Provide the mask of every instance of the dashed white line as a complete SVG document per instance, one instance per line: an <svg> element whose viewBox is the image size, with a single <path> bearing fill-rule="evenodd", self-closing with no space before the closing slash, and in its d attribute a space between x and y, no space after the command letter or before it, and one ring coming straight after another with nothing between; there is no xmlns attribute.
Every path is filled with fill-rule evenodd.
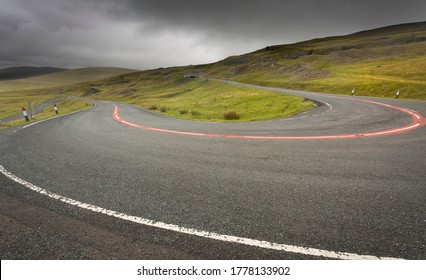
<svg viewBox="0 0 426 280"><path fill-rule="evenodd" d="M164 223L151 220L136 216L134 216L82 202L56 194L45 189L39 187L16 176L0 165L0 172L7 177L12 180L31 190L48 197L65 203L71 205L84 209L103 214L123 220L132 222L144 225L172 231L225 242L229 242L261 248L300 254L328 258L334 259L357 260L395 260L396 258L374 256L372 255L363 255L352 253L334 251L305 247L276 243L260 240L221 234L217 233L190 228L182 227L178 225Z"/></svg>

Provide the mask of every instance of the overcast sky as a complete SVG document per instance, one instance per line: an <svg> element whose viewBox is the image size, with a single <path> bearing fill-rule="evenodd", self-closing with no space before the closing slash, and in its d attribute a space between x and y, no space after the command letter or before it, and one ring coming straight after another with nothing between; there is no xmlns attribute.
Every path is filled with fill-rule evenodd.
<svg viewBox="0 0 426 280"><path fill-rule="evenodd" d="M147 69L179 65L199 64L217 61L229 56L253 51L271 45L297 42L303 40L334 35L342 35L373 28L403 23L426 21L426 0L242 0L43 0L0 0L0 68L25 65L34 66L48 66L70 68L98 66L113 66L137 69Z"/></svg>

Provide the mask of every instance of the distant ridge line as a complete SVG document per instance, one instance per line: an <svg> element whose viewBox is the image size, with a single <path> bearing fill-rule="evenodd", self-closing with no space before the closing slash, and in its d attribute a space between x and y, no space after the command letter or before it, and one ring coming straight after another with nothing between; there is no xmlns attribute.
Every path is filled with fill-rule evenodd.
<svg viewBox="0 0 426 280"><path fill-rule="evenodd" d="M0 80L14 80L18 79L34 77L39 76L50 74L67 70L67 69L51 67L39 67L25 66L21 66L19 67L10 67L2 69L0 69Z"/></svg>

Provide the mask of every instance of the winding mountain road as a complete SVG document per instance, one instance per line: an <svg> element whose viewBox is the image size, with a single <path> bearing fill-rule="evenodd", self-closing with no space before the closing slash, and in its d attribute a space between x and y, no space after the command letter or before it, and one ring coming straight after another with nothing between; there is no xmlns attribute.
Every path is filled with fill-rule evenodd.
<svg viewBox="0 0 426 280"><path fill-rule="evenodd" d="M291 118L249 123L207 123L169 118L125 104L95 101L96 106L88 110L29 126L0 131L0 219L6 225L1 231L1 258L91 258L234 259L301 259L322 258L364 259L387 258L426 259L426 153L425 102L331 95L267 88L299 95L319 102L314 109Z"/></svg>

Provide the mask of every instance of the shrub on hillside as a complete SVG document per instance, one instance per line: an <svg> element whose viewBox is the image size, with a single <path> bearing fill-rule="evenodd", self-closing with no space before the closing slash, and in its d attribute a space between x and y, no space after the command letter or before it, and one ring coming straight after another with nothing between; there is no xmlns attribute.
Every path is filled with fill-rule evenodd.
<svg viewBox="0 0 426 280"><path fill-rule="evenodd" d="M236 120L240 118L241 117L237 114L238 113L234 111L230 111L223 114L225 120Z"/></svg>
<svg viewBox="0 0 426 280"><path fill-rule="evenodd" d="M157 110L158 108L158 106L154 104L149 106L149 110Z"/></svg>
<svg viewBox="0 0 426 280"><path fill-rule="evenodd" d="M198 111L191 111L191 115L194 116L199 116L201 113Z"/></svg>

